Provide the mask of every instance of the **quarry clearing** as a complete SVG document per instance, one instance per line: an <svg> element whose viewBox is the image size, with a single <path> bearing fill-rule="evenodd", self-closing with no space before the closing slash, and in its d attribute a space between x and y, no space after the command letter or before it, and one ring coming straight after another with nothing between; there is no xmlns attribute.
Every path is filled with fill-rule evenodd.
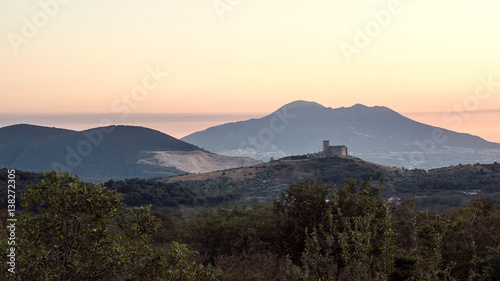
<svg viewBox="0 0 500 281"><path fill-rule="evenodd" d="M215 154L205 151L146 151L142 153L143 157L138 162L138 164L142 164L156 166L173 167L191 174L205 173L243 167L247 167L259 164L263 162L254 159L241 157L231 157Z"/></svg>

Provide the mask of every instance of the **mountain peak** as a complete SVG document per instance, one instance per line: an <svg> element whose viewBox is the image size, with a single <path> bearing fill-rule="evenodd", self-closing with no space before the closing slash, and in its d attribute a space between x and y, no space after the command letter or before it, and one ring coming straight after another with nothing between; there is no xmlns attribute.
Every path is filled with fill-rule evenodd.
<svg viewBox="0 0 500 281"><path fill-rule="evenodd" d="M378 105L372 106L368 106L363 104L357 103L350 107L347 107L347 109L362 110L376 110L385 109L389 109L389 108L382 106L376 106Z"/></svg>
<svg viewBox="0 0 500 281"><path fill-rule="evenodd" d="M351 111L355 113L360 113L367 114L365 113L380 114L395 114L400 115L400 114L389 108L384 106L368 106L358 103L350 107L342 107L342 109L350 110Z"/></svg>
<svg viewBox="0 0 500 281"><path fill-rule="evenodd" d="M369 107L359 103L357 103L350 108L361 108L366 109L364 108L369 108Z"/></svg>
<svg viewBox="0 0 500 281"><path fill-rule="evenodd" d="M298 101L294 101L283 106L282 108L292 109L301 108L316 107L321 108L325 108L324 106L318 103L309 101L301 100L296 100Z"/></svg>

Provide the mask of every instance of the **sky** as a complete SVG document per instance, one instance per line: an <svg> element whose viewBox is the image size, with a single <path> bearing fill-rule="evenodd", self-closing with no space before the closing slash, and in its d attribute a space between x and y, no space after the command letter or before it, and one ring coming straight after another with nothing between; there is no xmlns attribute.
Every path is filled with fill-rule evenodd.
<svg viewBox="0 0 500 281"><path fill-rule="evenodd" d="M315 101L327 107L347 107L359 103L369 106L386 106L416 121L460 132L470 133L500 144L500 79L500 2L491 0L463 1L439 0L312 0L306 1L278 0L24 0L0 1L0 126L25 123L80 130L107 124L140 125L156 129L178 138L214 125L264 116L295 100Z"/></svg>

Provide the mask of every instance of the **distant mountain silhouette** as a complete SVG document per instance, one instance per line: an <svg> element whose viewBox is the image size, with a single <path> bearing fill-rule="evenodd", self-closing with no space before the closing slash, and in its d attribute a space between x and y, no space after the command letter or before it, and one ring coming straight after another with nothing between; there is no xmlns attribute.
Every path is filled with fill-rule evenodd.
<svg viewBox="0 0 500 281"><path fill-rule="evenodd" d="M0 128L0 167L15 168L32 171L47 171L53 169L77 174L83 179L89 181L102 181L106 180L139 177L171 176L190 172L191 166L195 167L195 171L210 171L210 169L221 169L256 164L253 160L248 162L244 159L234 159L230 157L223 157L226 161L226 165L221 165L220 157L158 131L142 127L128 126L113 126L97 128L81 131L75 131L22 124ZM182 162L183 156L191 165L183 165L183 171L168 161L172 158L174 163ZM217 159L216 164L212 163Z"/></svg>
<svg viewBox="0 0 500 281"><path fill-rule="evenodd" d="M323 140L330 140L330 145L346 145L350 155L383 165L412 168L433 168L466 163L490 163L500 160L500 144L489 142L479 137L430 126L410 119L386 107L379 106L369 107L359 104L350 107L328 108L314 102L296 101L282 107L270 115L261 118L220 125L186 136L182 140L204 148L210 151L226 155L245 156L266 161L271 157L277 158L289 155L299 155L321 151Z"/></svg>

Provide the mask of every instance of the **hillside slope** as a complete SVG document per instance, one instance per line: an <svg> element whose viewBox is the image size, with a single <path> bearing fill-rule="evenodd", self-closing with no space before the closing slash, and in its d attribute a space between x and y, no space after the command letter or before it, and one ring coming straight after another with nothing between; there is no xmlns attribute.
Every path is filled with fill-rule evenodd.
<svg viewBox="0 0 500 281"><path fill-rule="evenodd" d="M470 198L486 198L496 204L500 203L500 163L450 166L427 171L419 169L402 169L374 164L355 157L340 158L334 157L292 161L274 161L254 166L207 173L177 176L164 180L170 183L178 183L213 194L237 194L243 203L258 201L272 202L274 198L287 189L289 185L308 178L339 186L344 184L351 179L365 182L372 174L372 180L376 183L384 178L383 188L380 193L384 199L394 198L405 199L418 198L420 204L427 209L439 210L467 205Z"/></svg>

